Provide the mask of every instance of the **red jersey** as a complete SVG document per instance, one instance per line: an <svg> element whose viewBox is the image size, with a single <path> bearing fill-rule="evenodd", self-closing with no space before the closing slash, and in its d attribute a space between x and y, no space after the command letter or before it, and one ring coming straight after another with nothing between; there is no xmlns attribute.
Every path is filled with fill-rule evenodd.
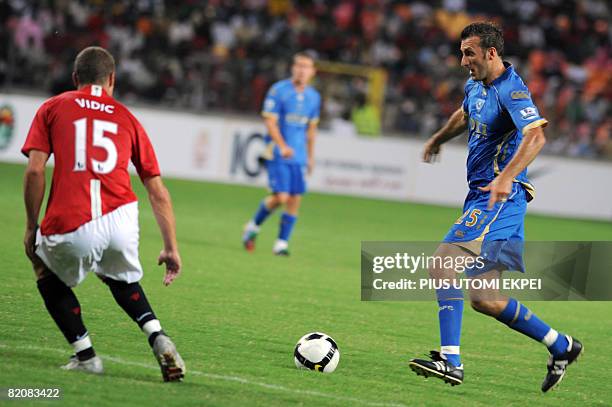
<svg viewBox="0 0 612 407"><path fill-rule="evenodd" d="M126 108L111 97L99 85L89 85L78 90L63 93L46 101L37 112L21 152L27 156L31 150L39 150L54 155L55 165L50 193L45 216L41 225L41 234L46 235L67 233L90 221L110 212L123 205L138 200L132 189L127 165L131 159L142 181L160 174L157 159L147 134L139 122Z"/></svg>

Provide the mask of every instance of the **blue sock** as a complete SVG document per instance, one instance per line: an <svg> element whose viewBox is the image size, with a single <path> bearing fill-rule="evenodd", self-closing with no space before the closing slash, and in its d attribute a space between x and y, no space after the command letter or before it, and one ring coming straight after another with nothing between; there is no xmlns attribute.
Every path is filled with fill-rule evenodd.
<svg viewBox="0 0 612 407"><path fill-rule="evenodd" d="M272 211L267 208L265 204L265 200L263 200L260 204L260 205L253 219L255 225L260 226L271 213Z"/></svg>
<svg viewBox="0 0 612 407"><path fill-rule="evenodd" d="M506 307L497 318L501 322L507 325L511 328L533 339L545 344L550 352L555 356L559 356L566 352L569 343L564 334L559 333L541 320L525 306L511 297Z"/></svg>
<svg viewBox="0 0 612 407"><path fill-rule="evenodd" d="M288 241L290 237L292 230L297 219L297 216L291 215L286 212L282 214L280 222L280 228L279 232L278 239Z"/></svg>
<svg viewBox="0 0 612 407"><path fill-rule="evenodd" d="M439 308L439 322L441 345L441 352L451 364L457 367L461 366L460 351L460 340L464 302L462 290L451 288L449 289L442 289L436 290Z"/></svg>

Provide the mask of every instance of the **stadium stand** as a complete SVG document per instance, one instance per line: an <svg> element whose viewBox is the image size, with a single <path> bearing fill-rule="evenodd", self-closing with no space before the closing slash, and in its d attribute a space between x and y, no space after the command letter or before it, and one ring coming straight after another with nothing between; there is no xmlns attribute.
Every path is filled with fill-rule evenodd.
<svg viewBox="0 0 612 407"><path fill-rule="evenodd" d="M612 32L610 3L603 0L566 1L562 0L524 0L511 2L495 0L380 1L254 0L168 1L160 0L122 1L69 0L41 1L36 5L20 0L0 0L0 41L8 46L0 47L0 90L35 89L55 94L71 88L70 62L85 45L98 44L111 50L118 58L118 97L127 102L142 102L195 111L257 113L269 84L287 75L289 57L297 50L308 48L316 50L321 60L384 68L388 76L381 126L385 134L430 135L461 102L466 74L459 64L458 39L461 28L471 21L494 18L504 29L507 59L514 63L525 78L537 104L551 123L547 131L549 152L579 157L612 159ZM354 78L350 80L327 81L322 93L325 100L323 126L335 117L349 118L366 91L367 81Z"/></svg>

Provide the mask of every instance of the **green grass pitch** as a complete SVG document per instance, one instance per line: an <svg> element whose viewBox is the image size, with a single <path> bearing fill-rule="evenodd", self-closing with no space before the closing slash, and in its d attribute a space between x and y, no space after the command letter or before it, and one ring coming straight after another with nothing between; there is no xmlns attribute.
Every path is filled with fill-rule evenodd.
<svg viewBox="0 0 612 407"><path fill-rule="evenodd" d="M150 207L137 180L133 180L141 201L141 261L145 269L144 288L165 330L173 337L189 368L185 382L164 384L144 336L114 302L106 287L92 275L76 290L95 348L105 361L105 375L96 376L60 371L57 366L66 362L71 351L45 310L22 246L24 215L22 200L22 165L0 164L0 207L2 279L0 286L0 387L60 387L64 390L61 405L86 406L148 405L197 406L331 405L372 406L400 405L523 406L533 402L540 406L610 405L612 399L610 339L612 302L530 303L531 309L558 330L574 334L585 343L586 353L577 365L572 365L559 389L543 396L539 389L546 370L547 351L540 345L469 309L465 310L462 345L466 374L465 384L452 388L439 380L418 378L408 367L408 359L438 347L437 305L431 302L360 302L360 240L439 240L461 209L316 194L307 195L292 240L291 258L272 257L271 247L277 231L278 214L263 226L255 254L243 252L240 242L241 229L265 193L264 189L167 179L177 214L179 243L184 264L183 274L171 287L162 287L162 269L155 264L162 243ZM612 240L612 223L528 216L526 229L529 240ZM337 371L330 375L295 369L292 358L293 345L301 335L316 330L331 334L339 344L341 359ZM41 405L55 402L23 401L19 405Z"/></svg>

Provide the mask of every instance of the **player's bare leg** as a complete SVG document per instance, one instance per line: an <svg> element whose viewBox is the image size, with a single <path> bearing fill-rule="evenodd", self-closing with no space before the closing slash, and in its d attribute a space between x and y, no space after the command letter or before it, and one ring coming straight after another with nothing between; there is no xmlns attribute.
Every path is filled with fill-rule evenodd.
<svg viewBox="0 0 612 407"><path fill-rule="evenodd" d="M260 206L254 217L244 226L243 231L242 242L245 249L250 252L254 251L256 239L261 225L270 214L277 208L285 204L288 198L288 194L282 193L275 194L272 194L265 198L260 204Z"/></svg>
<svg viewBox="0 0 612 407"><path fill-rule="evenodd" d="M496 289L490 288L492 285L484 283L476 286L485 288L475 289L471 286L468 290L470 300L470 304L473 309L478 312L492 317L497 318L507 306L509 298L503 295ZM501 278L502 272L497 270L492 270L482 274L470 278L476 280L481 280L484 282L490 282Z"/></svg>
<svg viewBox="0 0 612 407"><path fill-rule="evenodd" d="M33 267L37 280L38 289L45 303L46 308L58 327L64 335L67 341L72 345L74 353L70 358L69 363L60 368L67 370L75 370L98 374L102 374L104 369L101 359L96 355L87 331L82 321L80 304L72 289L65 284L36 256L32 260Z"/></svg>
<svg viewBox="0 0 612 407"><path fill-rule="evenodd" d="M286 203L286 212L292 215L297 216L299 212L299 209L301 205L301 201L302 197L301 195L290 195L287 200Z"/></svg>
<svg viewBox="0 0 612 407"><path fill-rule="evenodd" d="M432 350L429 354L429 359L412 359L409 363L410 368L416 373L425 377L436 377L453 386L462 384L464 375L463 366L460 360L460 338L463 307L463 294L461 290L452 288L452 282L458 278L456 270L444 267L444 262L435 262L428 271L430 276L438 283L446 282L451 284L451 288L435 290L438 298L441 347L440 351ZM444 259L450 257L454 258L463 257L474 257L469 253L460 247L447 243L442 243L435 252L434 258Z"/></svg>
<svg viewBox="0 0 612 407"><path fill-rule="evenodd" d="M275 242L273 249L273 254L280 256L288 256L289 254L288 241L297 217L301 203L301 195L288 195L285 203L285 212L281 215L279 235L278 238Z"/></svg>

